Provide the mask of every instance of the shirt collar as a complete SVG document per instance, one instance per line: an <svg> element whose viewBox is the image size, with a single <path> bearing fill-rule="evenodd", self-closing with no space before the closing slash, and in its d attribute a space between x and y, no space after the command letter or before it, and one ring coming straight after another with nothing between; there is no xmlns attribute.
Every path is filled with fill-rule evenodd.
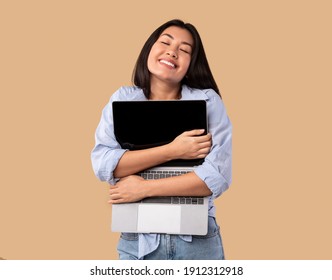
<svg viewBox="0 0 332 280"><path fill-rule="evenodd" d="M205 91L200 89L195 89L191 88L186 85L182 85L181 95L181 99L179 100L208 100L209 98ZM141 101L146 101L147 99L144 94L142 89L137 87L136 86L136 90L138 90L138 94L132 95L132 100Z"/></svg>
<svg viewBox="0 0 332 280"><path fill-rule="evenodd" d="M187 86L188 85L183 85L182 88L181 96L181 100L208 100L209 98L206 94L204 90L197 89L193 89Z"/></svg>

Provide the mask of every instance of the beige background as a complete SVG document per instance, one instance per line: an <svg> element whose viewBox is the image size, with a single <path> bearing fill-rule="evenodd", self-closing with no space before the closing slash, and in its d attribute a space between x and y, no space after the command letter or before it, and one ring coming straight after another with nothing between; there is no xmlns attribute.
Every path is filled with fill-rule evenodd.
<svg viewBox="0 0 332 280"><path fill-rule="evenodd" d="M332 259L331 194L331 96L332 50L331 37L331 5L329 0L301 1L203 1L167 1L159 5L154 1L0 1L0 8L0 92L1 151L0 202L0 257L8 259L115 259L118 235L109 230L111 210L107 202L107 185L98 181L93 174L90 161L90 152L94 143L94 134L102 109L113 92L120 86L131 84L131 73L141 47L152 31L167 20L178 17L194 24L201 34L210 63L234 127L234 143L233 183L229 191L217 200L218 220L221 224L227 259Z"/></svg>

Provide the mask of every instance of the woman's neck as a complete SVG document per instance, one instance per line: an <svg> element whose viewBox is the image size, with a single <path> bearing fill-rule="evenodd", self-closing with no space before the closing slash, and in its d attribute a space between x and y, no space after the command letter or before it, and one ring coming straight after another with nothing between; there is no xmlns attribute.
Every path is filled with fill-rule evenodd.
<svg viewBox="0 0 332 280"><path fill-rule="evenodd" d="M173 100L180 99L181 97L181 84L173 84L157 82L152 83L152 80L151 83L150 100Z"/></svg>

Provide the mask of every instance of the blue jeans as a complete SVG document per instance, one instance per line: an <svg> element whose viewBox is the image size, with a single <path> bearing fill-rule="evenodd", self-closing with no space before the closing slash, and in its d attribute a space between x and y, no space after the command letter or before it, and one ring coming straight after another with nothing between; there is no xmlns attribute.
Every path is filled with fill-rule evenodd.
<svg viewBox="0 0 332 280"><path fill-rule="evenodd" d="M216 223L215 218L209 216L208 229L208 233L204 236L199 236L193 235L192 242L187 242L183 240L177 235L161 234L160 243L157 249L143 258L146 260L224 260L224 252L219 227ZM119 259L124 260L129 260L138 259L138 234L134 233L122 233L120 239L118 246Z"/></svg>

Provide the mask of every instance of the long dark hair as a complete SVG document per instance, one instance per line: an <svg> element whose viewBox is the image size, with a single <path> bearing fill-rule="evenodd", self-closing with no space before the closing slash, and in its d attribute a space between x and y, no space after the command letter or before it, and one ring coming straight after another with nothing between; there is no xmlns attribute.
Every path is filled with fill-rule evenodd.
<svg viewBox="0 0 332 280"><path fill-rule="evenodd" d="M193 88L204 89L213 88L220 96L220 92L211 72L200 36L196 28L192 24L183 22L182 20L174 19L163 24L152 33L145 43L138 57L133 73L132 79L134 84L142 89L146 97L149 99L150 93L150 73L148 69L147 62L150 51L155 42L156 42L164 30L171 26L176 26L185 29L190 32L193 38L194 42L190 65L186 74L181 83Z"/></svg>

